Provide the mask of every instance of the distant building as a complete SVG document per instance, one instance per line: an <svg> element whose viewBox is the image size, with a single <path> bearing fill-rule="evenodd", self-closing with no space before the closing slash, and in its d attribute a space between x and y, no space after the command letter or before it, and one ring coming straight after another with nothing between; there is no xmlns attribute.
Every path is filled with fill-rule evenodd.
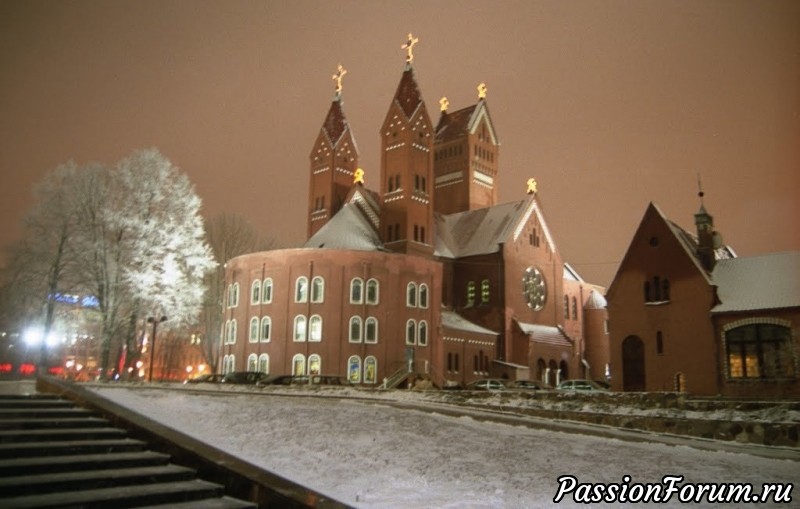
<svg viewBox="0 0 800 509"><path fill-rule="evenodd" d="M798 354L800 350L800 252L788 252L740 258L724 244L714 228L712 216L702 206L695 216L696 236L666 218L656 205L650 203L607 293L614 389L629 391L679 391L702 395L721 395L733 397L799 397Z"/></svg>
<svg viewBox="0 0 800 509"><path fill-rule="evenodd" d="M603 290L583 280L562 258L545 221L534 180L529 181L527 198L497 205L500 146L482 85L477 103L452 113L443 97L438 122L432 123L417 83L410 55L380 129L382 159L379 174L359 169L357 144L343 111L340 68L335 95L311 150L308 204L308 240L302 247L253 253L230 259L225 266L227 291L221 349L222 371L258 370L276 374L342 374L355 383L398 385L425 376L439 386L492 376L514 379L539 379L555 385L561 378L603 377L609 360ZM367 188L374 174L377 191Z"/></svg>

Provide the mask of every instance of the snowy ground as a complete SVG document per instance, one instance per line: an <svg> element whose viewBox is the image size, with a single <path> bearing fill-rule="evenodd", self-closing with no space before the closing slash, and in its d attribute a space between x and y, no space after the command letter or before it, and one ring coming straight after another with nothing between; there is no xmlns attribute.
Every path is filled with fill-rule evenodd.
<svg viewBox="0 0 800 509"><path fill-rule="evenodd" d="M664 475L684 475L682 483L713 482L752 483L754 493L761 493L763 482L796 483L800 479L800 462L762 458L738 453L701 451L686 446L670 446L656 443L636 443L511 425L481 422L468 417L451 417L434 412L394 408L380 401L349 400L330 396L329 398L291 398L274 394L241 394L227 391L216 394L106 387L96 389L101 395L262 467L308 486L350 505L366 508L553 508L553 498L559 489L558 476L571 473L580 482L633 484L635 483L660 483ZM577 504L568 494L558 507L620 507L620 504ZM758 504L757 507L800 507L800 494L793 490L791 504ZM673 496L669 503L660 507L679 507L678 495ZM708 502L694 505L697 507L732 507ZM630 475L630 481L623 483L623 476Z"/></svg>

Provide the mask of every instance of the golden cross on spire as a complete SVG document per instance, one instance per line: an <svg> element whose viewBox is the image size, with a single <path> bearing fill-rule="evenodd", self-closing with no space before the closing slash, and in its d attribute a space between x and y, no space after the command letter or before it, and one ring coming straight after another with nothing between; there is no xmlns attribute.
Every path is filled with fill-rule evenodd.
<svg viewBox="0 0 800 509"><path fill-rule="evenodd" d="M364 184L364 177L365 171L361 168L357 168L354 173L354 179L353 183L356 184Z"/></svg>
<svg viewBox="0 0 800 509"><path fill-rule="evenodd" d="M487 87L485 83L480 83L477 87L479 100L480 99L486 99Z"/></svg>
<svg viewBox="0 0 800 509"><path fill-rule="evenodd" d="M439 101L440 107L440 111L445 112L446 112L449 105L449 101L446 97L442 97Z"/></svg>
<svg viewBox="0 0 800 509"><path fill-rule="evenodd" d="M408 33L408 40L400 49L407 49L407 55L406 60L408 63L412 63L414 58L413 53L413 46L420 41L418 38L413 37L412 33Z"/></svg>
<svg viewBox="0 0 800 509"><path fill-rule="evenodd" d="M336 92L341 94L342 88L342 79L347 72L340 63L337 68L337 72L331 78L336 81Z"/></svg>
<svg viewBox="0 0 800 509"><path fill-rule="evenodd" d="M527 194L536 194L537 192L537 181L533 178L529 178L527 181Z"/></svg>

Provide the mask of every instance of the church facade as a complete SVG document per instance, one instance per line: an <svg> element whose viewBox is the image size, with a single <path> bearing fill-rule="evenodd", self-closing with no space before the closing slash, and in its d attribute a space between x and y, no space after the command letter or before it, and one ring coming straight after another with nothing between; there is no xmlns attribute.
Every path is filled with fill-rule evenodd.
<svg viewBox="0 0 800 509"><path fill-rule="evenodd" d="M246 254L226 263L226 295L220 356L222 371L258 370L274 374L340 374L356 384L398 386L421 376L439 386L462 385L479 378L537 379L553 385L567 378L604 378L609 361L604 290L583 280L562 258L545 220L534 180L518 201L497 204L497 182L501 175L498 137L490 115L483 84L476 104L451 112L443 97L437 122L433 123L415 77L411 50L416 40L409 37L407 61L380 129L381 161L375 191L367 187L373 177L359 168L357 144L343 111L341 83L345 70L338 68L336 93L311 150L306 242L302 247Z"/></svg>

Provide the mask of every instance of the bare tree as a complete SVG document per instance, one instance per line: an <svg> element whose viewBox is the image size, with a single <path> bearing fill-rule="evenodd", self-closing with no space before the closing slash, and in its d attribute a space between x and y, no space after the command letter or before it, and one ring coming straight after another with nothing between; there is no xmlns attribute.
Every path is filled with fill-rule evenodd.
<svg viewBox="0 0 800 509"><path fill-rule="evenodd" d="M224 213L211 218L206 224L206 238L218 263L217 268L207 274L205 279L207 292L201 313L202 341L203 352L207 362L215 373L218 365L218 350L221 339L221 333L223 314L223 302L225 290L224 274L225 270L224 264L230 259L243 254L273 249L277 243L272 237L260 235L249 222L239 216Z"/></svg>

